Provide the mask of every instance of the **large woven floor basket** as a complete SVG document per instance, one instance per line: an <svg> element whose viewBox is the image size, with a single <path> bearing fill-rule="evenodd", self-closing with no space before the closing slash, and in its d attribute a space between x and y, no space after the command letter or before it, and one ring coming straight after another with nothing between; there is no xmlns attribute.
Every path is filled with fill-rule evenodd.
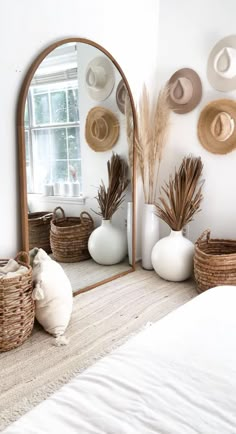
<svg viewBox="0 0 236 434"><path fill-rule="evenodd" d="M90 255L88 251L88 239L94 228L94 223L92 218L88 212L82 212L79 217L66 217L64 211L61 207L57 207L54 211L53 215L53 219L51 223L50 240L51 247L54 259L60 262L78 262L90 258ZM58 211L61 211L62 217L57 217Z"/></svg>
<svg viewBox="0 0 236 434"><path fill-rule="evenodd" d="M53 212L35 212L28 214L29 234L29 248L32 249L35 247L41 248L47 252L47 253L51 253L50 238L50 226L53 215Z"/></svg>
<svg viewBox="0 0 236 434"><path fill-rule="evenodd" d="M210 231L206 230L195 243L194 266L194 274L197 285L198 292L202 292L213 287L223 285L236 285L236 240L212 239L210 237Z"/></svg>
<svg viewBox="0 0 236 434"><path fill-rule="evenodd" d="M28 270L24 274L13 277L0 277L0 350L1 352L10 350L19 346L29 337L32 331L35 317L35 307L34 302L32 299L32 270L29 264L29 258L28 254L24 252L20 252L16 258L17 262L27 267ZM5 260L0 260L0 266L4 266L9 261Z"/></svg>

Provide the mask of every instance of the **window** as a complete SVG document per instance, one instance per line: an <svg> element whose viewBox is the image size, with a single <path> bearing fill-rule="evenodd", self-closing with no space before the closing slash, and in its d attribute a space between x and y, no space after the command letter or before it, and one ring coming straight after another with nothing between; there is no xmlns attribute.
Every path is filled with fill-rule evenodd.
<svg viewBox="0 0 236 434"><path fill-rule="evenodd" d="M41 85L32 85L29 89L25 111L25 133L26 155L27 185L28 192L33 193L42 193L44 185L48 183L79 181L82 186L81 169L80 130L78 103L78 87L77 80L69 80L56 82L53 79L53 83L44 83Z"/></svg>

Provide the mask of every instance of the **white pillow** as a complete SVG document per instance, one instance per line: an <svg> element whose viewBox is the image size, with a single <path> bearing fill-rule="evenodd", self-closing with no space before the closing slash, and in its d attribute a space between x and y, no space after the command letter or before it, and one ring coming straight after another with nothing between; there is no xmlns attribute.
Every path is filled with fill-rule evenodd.
<svg viewBox="0 0 236 434"><path fill-rule="evenodd" d="M73 296L71 284L61 265L50 258L43 249L39 249L34 258L33 263L33 280L35 287L32 295L36 303L36 318L46 331L56 337L62 336L64 333L69 323L72 311L73 301Z"/></svg>

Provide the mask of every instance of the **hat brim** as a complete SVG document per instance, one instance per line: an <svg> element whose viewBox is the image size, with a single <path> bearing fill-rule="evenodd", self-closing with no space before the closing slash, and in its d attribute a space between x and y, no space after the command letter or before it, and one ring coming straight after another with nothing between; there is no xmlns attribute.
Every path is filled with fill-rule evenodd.
<svg viewBox="0 0 236 434"><path fill-rule="evenodd" d="M207 77L209 82L216 90L221 91L230 91L236 89L236 75L232 78L226 78L222 77L215 71L214 66L214 60L216 56L222 49L226 47L230 47L236 49L236 35L231 35L226 37L221 40L215 45L210 53L208 60L207 67Z"/></svg>
<svg viewBox="0 0 236 434"><path fill-rule="evenodd" d="M123 80L123 78L119 83L117 87L116 94L116 99L117 105L119 109L122 114L125 114L125 102L121 101L119 96L122 91L122 88L124 88L127 93L127 90Z"/></svg>
<svg viewBox="0 0 236 434"><path fill-rule="evenodd" d="M169 96L168 100L171 108L175 113L180 114L185 114L193 110L199 103L202 97L202 86L200 78L198 74L193 70L189 68L184 68L175 72L171 77L168 82L168 85L171 87L176 81L177 80L182 77L185 77L191 81L193 88L193 93L191 98L188 103L184 104L179 104L172 100L173 99Z"/></svg>
<svg viewBox="0 0 236 434"><path fill-rule="evenodd" d="M208 151L215 154L226 154L232 151L236 146L236 127L230 137L223 142L218 140L212 135L211 130L211 126L212 122L217 114L221 112L225 112L229 114L234 120L236 126L236 102L232 100L226 99L221 99L213 101L206 105L200 114L197 127L198 135L199 140L204 148Z"/></svg>
<svg viewBox="0 0 236 434"><path fill-rule="evenodd" d="M87 66L85 76L85 83L88 93L92 99L99 102L102 101L106 100L111 93L114 87L115 81L115 77L113 65L109 59L103 56L99 56L90 61ZM97 66L102 66L106 69L107 78L106 82L103 88L101 89L96 89L95 87L89 86L88 85L86 81L86 79L87 73L90 68L96 67Z"/></svg>
<svg viewBox="0 0 236 434"><path fill-rule="evenodd" d="M118 140L120 128L118 119L113 112L109 110L104 107L94 107L88 112L85 125L85 136L87 143L94 151L99 152L103 152L108 150L112 148ZM109 133L107 138L103 140L100 140L93 136L91 132L91 127L94 121L105 115L109 120Z"/></svg>

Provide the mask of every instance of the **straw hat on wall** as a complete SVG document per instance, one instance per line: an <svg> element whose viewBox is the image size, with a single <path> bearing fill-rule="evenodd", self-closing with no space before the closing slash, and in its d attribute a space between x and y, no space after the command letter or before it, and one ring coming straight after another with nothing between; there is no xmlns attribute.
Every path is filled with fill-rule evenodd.
<svg viewBox="0 0 236 434"><path fill-rule="evenodd" d="M85 130L85 137L88 144L94 151L101 152L111 149L117 141L119 136L119 122L114 113L104 107L94 107L89 111L86 119Z"/></svg>
<svg viewBox="0 0 236 434"><path fill-rule="evenodd" d="M168 84L170 88L169 97L169 102L171 107L173 111L179 114L184 114L189 112L193 110L197 106L201 99L202 95L202 86L200 78L197 73L193 70L189 68L184 68L175 72L169 80Z"/></svg>
<svg viewBox="0 0 236 434"><path fill-rule="evenodd" d="M232 35L224 38L217 43L213 48L210 54L208 59L207 70L207 76L210 83L214 88L220 91L230 91L236 89L236 35Z"/></svg>
<svg viewBox="0 0 236 434"><path fill-rule="evenodd" d="M111 93L113 89L115 81L115 77L114 70L113 66L110 60L106 57L102 56L98 56L91 61L89 63L86 70L85 79L87 90L91 98L97 101L102 101L106 99Z"/></svg>
<svg viewBox="0 0 236 434"><path fill-rule="evenodd" d="M210 102L201 112L198 123L198 137L203 147L212 153L219 154L226 154L236 148L236 102L228 99L221 99Z"/></svg>

